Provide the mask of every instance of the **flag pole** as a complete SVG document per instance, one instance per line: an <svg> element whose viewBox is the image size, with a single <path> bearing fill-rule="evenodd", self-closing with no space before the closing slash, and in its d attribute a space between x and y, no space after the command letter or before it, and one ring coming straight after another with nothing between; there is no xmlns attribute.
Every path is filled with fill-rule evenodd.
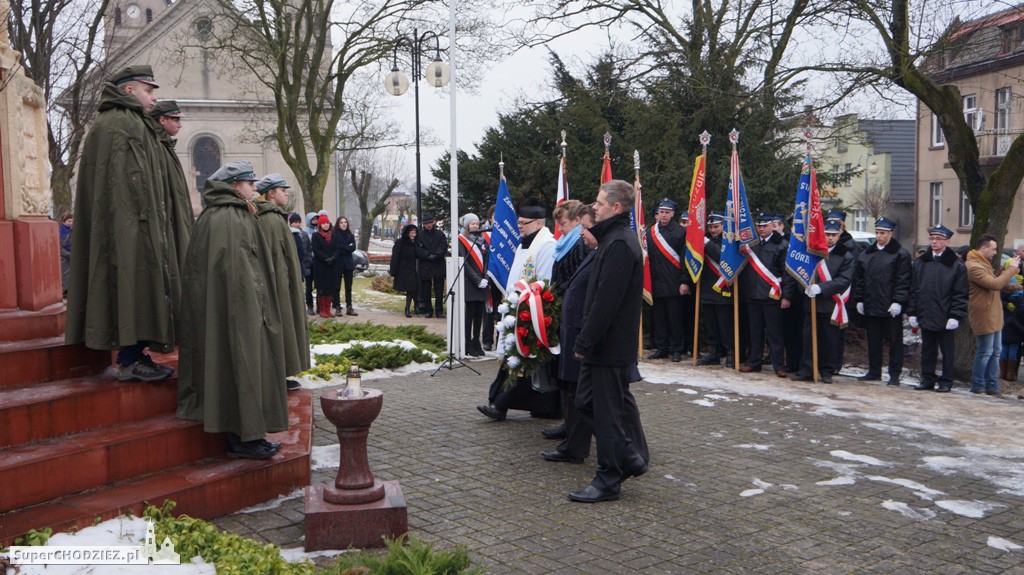
<svg viewBox="0 0 1024 575"><path fill-rule="evenodd" d="M642 314L641 312L638 334L638 349L637 356L638 360L643 360L643 325ZM634 160L634 168L635 182L639 185L640 159L640 155L638 150L634 150L633 158ZM645 233L639 228L639 214L634 215L637 221L637 231L638 237L641 233ZM641 309L643 309L643 295L641 292ZM643 275L643 268L641 268L641 275ZM640 191L634 190L638 193Z"/></svg>
<svg viewBox="0 0 1024 575"><path fill-rule="evenodd" d="M739 284L739 278L738 275L734 277L732 288L733 308L734 356L734 369L739 370L741 366L740 357L740 353L741 347L740 343L739 314L739 296L738 292ZM733 233L738 235L740 227L740 207L734 202L732 211L733 223ZM739 132L734 128L729 135L733 153L736 153L737 144L739 136ZM738 194L736 190L740 183L737 181L730 184L734 187L733 194L734 196Z"/></svg>
<svg viewBox="0 0 1024 575"><path fill-rule="evenodd" d="M816 384L819 380L818 336L817 315L817 298L811 298L811 327L812 349L812 381ZM809 159L811 151L811 132L808 126L804 131L806 143L806 151ZM817 274L816 268L811 276L811 285L814 285ZM813 174L813 163L811 167Z"/></svg>
<svg viewBox="0 0 1024 575"><path fill-rule="evenodd" d="M694 309L693 344L692 357L693 365L697 366L698 361L699 343L700 298L701 288L701 282L699 277L695 284ZM702 156L706 162L707 147L710 141L711 136L705 129L699 136L699 141L702 146ZM697 221L695 220L703 214L690 213L690 225L694 225ZM703 266L701 271L703 274Z"/></svg>

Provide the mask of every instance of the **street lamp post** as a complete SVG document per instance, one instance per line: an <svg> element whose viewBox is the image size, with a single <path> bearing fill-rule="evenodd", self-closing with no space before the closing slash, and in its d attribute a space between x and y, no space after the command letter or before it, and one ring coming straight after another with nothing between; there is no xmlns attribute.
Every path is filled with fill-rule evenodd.
<svg viewBox="0 0 1024 575"><path fill-rule="evenodd" d="M392 95L401 97L408 89L410 81L397 65L398 49L404 45L410 48L415 104L416 168L416 211L418 223L422 223L421 198L420 124L418 87L420 74L435 88L445 87L450 79L449 67L440 59L439 36L431 31L420 33L415 28L411 37L402 34L395 42L393 50L393 67L385 79L385 89ZM423 42L433 40L435 56L424 72L422 68Z"/></svg>

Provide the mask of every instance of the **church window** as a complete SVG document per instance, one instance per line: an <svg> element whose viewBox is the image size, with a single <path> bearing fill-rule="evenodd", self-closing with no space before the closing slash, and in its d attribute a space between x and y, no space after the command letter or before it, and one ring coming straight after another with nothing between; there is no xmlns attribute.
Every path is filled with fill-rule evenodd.
<svg viewBox="0 0 1024 575"><path fill-rule="evenodd" d="M147 8L146 11L146 22L148 23L152 22L153 14L153 13L152 9Z"/></svg>
<svg viewBox="0 0 1024 575"><path fill-rule="evenodd" d="M195 141L192 147L192 164L195 170L195 179L196 189L202 198L202 193L206 180L221 166L221 149L217 141L213 138L209 136L202 136Z"/></svg>
<svg viewBox="0 0 1024 575"><path fill-rule="evenodd" d="M121 25L122 23L122 14L121 9L120 7L116 7L114 13L114 17L115 25Z"/></svg>

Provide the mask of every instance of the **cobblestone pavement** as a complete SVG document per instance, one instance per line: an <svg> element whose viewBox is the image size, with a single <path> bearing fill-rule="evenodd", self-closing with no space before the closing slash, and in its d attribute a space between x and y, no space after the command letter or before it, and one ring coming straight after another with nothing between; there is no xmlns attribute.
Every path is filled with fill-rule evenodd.
<svg viewBox="0 0 1024 575"><path fill-rule="evenodd" d="M938 394L864 384L842 377L832 386L795 383L764 374L742 375L719 368L693 368L689 364L641 363L641 372L650 380L678 382L633 384L650 446L652 465L647 475L626 481L620 501L589 505L569 502L566 492L585 486L593 475L595 455L583 465L544 462L537 454L556 445L538 433L553 423L512 411L507 422L493 423L476 412L497 367L494 360L474 363L482 377L464 369L423 372L365 383L385 392L384 407L370 434L369 462L378 479L399 481L409 504L409 529L420 538L443 547L466 545L477 563L492 573L815 573L1024 573L1024 484L1024 442L1012 432L1024 414L1024 402L976 397L966 393ZM302 546L303 503L297 492L273 508L224 516L216 522L225 529L290 547ZM318 409L314 446L336 445L337 437ZM984 411L993 415L974 433L963 422L944 433L944 424ZM333 468L313 471L313 482L332 482Z"/></svg>

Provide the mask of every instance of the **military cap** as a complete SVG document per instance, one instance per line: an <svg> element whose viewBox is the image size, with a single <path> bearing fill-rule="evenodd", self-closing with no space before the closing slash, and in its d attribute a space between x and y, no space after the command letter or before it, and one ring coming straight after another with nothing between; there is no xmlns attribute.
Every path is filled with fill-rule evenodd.
<svg viewBox="0 0 1024 575"><path fill-rule="evenodd" d="M830 219L825 222L824 227L825 233L833 233L837 234L841 233L842 229L841 220L835 219Z"/></svg>
<svg viewBox="0 0 1024 575"><path fill-rule="evenodd" d="M183 114L179 106L175 100L160 100L154 107L150 114L155 120L162 116L177 118L183 117Z"/></svg>
<svg viewBox="0 0 1024 575"><path fill-rule="evenodd" d="M682 221L686 221L688 222L690 218L689 215L689 210L685 210L681 212L680 216L680 220Z"/></svg>
<svg viewBox="0 0 1024 575"><path fill-rule="evenodd" d="M116 85L120 85L132 81L136 81L148 84L156 88L160 87L155 81L151 65L138 64L126 67L120 70L111 77L111 81Z"/></svg>
<svg viewBox="0 0 1024 575"><path fill-rule="evenodd" d="M435 215L427 213L429 214L424 214L421 224L424 224L431 223L436 221Z"/></svg>
<svg viewBox="0 0 1024 575"><path fill-rule="evenodd" d="M232 183L238 181L257 181L254 173L252 164L248 161L241 160L227 163L211 175L209 179L228 183Z"/></svg>
<svg viewBox="0 0 1024 575"><path fill-rule="evenodd" d="M950 239L954 234L954 232L942 225L928 228L929 237L936 235L942 236L946 239Z"/></svg>
<svg viewBox="0 0 1024 575"><path fill-rule="evenodd" d="M546 209L542 203L536 198L530 197L520 205L516 215L519 217L534 219L541 219L545 218L547 214Z"/></svg>
<svg viewBox="0 0 1024 575"><path fill-rule="evenodd" d="M263 194L272 189L277 187L290 188L282 174L276 173L269 173L256 182L256 190L261 194Z"/></svg>
<svg viewBox="0 0 1024 575"><path fill-rule="evenodd" d="M755 225L768 225L776 219L774 215L769 213L762 213L764 212L756 214L758 215L755 218Z"/></svg>
<svg viewBox="0 0 1024 575"><path fill-rule="evenodd" d="M876 220L875 225L875 230L893 231L896 226L896 223L883 216Z"/></svg>
<svg viewBox="0 0 1024 575"><path fill-rule="evenodd" d="M677 211L677 204L673 201L667 198L662 199L657 206L657 210L666 209L673 211Z"/></svg>
<svg viewBox="0 0 1024 575"><path fill-rule="evenodd" d="M836 220L838 221L845 222L846 218L846 214L844 211L836 210L829 210L829 211L826 217L826 221Z"/></svg>
<svg viewBox="0 0 1024 575"><path fill-rule="evenodd" d="M707 219L707 224L720 224L724 223L725 215L718 211L709 211Z"/></svg>

